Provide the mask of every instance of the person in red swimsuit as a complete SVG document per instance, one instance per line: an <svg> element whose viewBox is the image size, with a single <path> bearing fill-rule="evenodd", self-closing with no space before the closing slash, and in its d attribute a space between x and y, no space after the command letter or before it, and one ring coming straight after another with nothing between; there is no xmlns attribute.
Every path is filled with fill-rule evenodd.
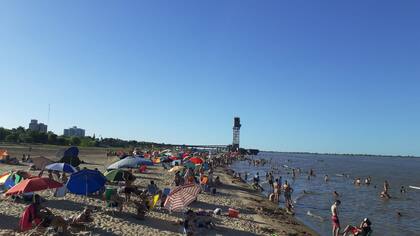
<svg viewBox="0 0 420 236"><path fill-rule="evenodd" d="M338 207L341 203L341 201L337 199L331 207L331 211L332 217L331 216L332 224L332 235L334 236L338 236L339 234L340 228L340 224L338 216Z"/></svg>

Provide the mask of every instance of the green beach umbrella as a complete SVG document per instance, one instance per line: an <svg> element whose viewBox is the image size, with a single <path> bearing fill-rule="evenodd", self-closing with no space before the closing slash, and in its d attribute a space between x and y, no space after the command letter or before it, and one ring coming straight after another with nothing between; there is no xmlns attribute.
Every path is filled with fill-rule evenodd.
<svg viewBox="0 0 420 236"><path fill-rule="evenodd" d="M107 171L104 175L108 181L115 182L120 181L131 180L135 180L135 176L131 173L129 171L118 169L115 170Z"/></svg>

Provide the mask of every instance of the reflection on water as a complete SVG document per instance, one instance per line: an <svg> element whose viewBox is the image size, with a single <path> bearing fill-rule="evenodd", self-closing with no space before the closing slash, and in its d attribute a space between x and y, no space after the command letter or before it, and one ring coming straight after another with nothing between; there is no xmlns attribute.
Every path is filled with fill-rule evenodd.
<svg viewBox="0 0 420 236"><path fill-rule="evenodd" d="M348 224L359 224L363 218L368 217L373 223L374 235L420 235L420 190L410 189L408 185L420 186L420 158L380 157L365 157L334 155L295 154L271 153L261 153L253 158L272 160L267 165L255 167L244 161L233 163L232 168L236 171L250 173L248 180L250 181L255 173L259 171L263 182L266 171L274 171L276 179L281 174L283 181L288 180L294 189L293 199L297 201L295 205L296 216L309 226L317 231L322 235L331 235L331 226L329 208L334 200L333 191L338 191L342 204L340 208L340 220L343 228ZM391 188L390 193L393 199L387 200L380 199L379 195L382 190L384 180L388 180ZM354 178L359 177L363 180L368 176L372 176L372 185L353 186ZM302 168L302 173L292 180L291 168ZM312 168L317 176L307 180L307 173ZM400 193L400 186L405 186L408 191L404 194ZM325 182L323 178L327 173L331 181ZM266 183L263 184L264 189L270 189ZM397 217L397 212L402 212L402 217Z"/></svg>

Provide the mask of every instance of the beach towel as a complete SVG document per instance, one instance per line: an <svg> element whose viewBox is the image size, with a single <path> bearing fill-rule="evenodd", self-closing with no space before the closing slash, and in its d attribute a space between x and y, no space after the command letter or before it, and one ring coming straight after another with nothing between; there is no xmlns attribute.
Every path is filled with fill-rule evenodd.
<svg viewBox="0 0 420 236"><path fill-rule="evenodd" d="M41 223L41 219L37 218L35 218L35 208L33 204L32 204L25 208L25 209L21 215L21 217L19 221L19 228L21 232L23 232L29 230L33 228L32 222L34 221L35 225L37 225Z"/></svg>

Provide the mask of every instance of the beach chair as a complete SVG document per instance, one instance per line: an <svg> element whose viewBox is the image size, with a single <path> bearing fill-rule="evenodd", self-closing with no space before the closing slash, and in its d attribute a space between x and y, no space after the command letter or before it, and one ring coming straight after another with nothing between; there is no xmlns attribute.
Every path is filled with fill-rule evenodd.
<svg viewBox="0 0 420 236"><path fill-rule="evenodd" d="M116 213L114 211L114 209L117 207L113 204L115 203L112 201L112 196L117 193L117 190L114 188L106 188L104 193L105 209L111 209L112 214Z"/></svg>

